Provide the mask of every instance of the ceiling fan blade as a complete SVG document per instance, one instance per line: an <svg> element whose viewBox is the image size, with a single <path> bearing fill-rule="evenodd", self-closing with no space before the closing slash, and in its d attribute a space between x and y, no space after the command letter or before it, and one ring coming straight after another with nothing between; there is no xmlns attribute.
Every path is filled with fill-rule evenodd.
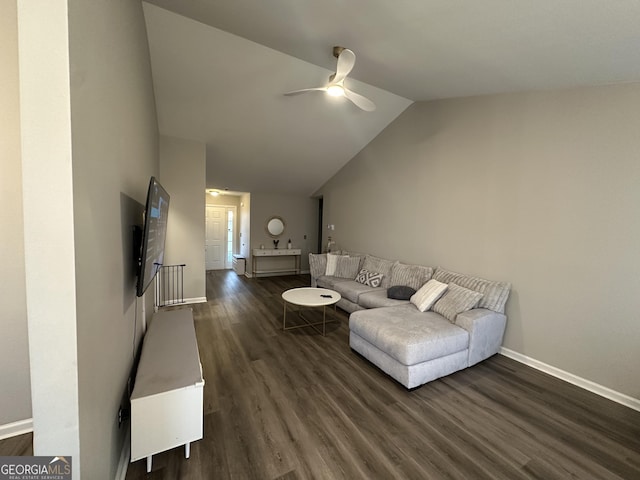
<svg viewBox="0 0 640 480"><path fill-rule="evenodd" d="M341 52L338 57L336 72L335 76L332 81L332 83L339 83L343 81L353 68L355 63L356 58L354 52L350 50L345 48Z"/></svg>
<svg viewBox="0 0 640 480"><path fill-rule="evenodd" d="M345 88L344 91L344 96L352 102L358 107L363 110L370 112L376 110L376 105L372 101L365 97L352 91Z"/></svg>
<svg viewBox="0 0 640 480"><path fill-rule="evenodd" d="M284 93L285 96L290 96L299 94L311 91L326 91L326 87L318 87L316 88L308 88Z"/></svg>

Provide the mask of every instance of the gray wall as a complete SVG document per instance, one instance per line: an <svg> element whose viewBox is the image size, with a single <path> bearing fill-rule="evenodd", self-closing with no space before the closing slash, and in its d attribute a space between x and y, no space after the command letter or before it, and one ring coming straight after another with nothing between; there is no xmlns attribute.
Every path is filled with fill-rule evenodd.
<svg viewBox="0 0 640 480"><path fill-rule="evenodd" d="M617 86L490 96L418 103L410 107L323 187L325 222L335 224L336 247L366 252L410 262L435 265L492 279L512 281L514 287L507 306L508 322L504 347L639 400L640 386L636 367L640 359L640 275L640 222L638 212L640 201L640 83Z"/></svg>
<svg viewBox="0 0 640 480"><path fill-rule="evenodd" d="M145 23L140 2L103 0L69 0L69 46L71 70L71 107L73 151L73 179L76 276L81 459L83 478L114 478L127 428L119 428L116 419L132 364L134 338L139 343L139 327L142 317L141 302L134 297L130 228L139 211L135 202L144 204L150 175L159 175L158 131Z"/></svg>
<svg viewBox="0 0 640 480"><path fill-rule="evenodd" d="M0 216L0 263L3 273L0 279L0 296L2 333L0 339L0 426L31 419L31 400L28 346L24 256L24 232L22 214L22 183L18 71L18 42L16 0L0 2L0 64L2 68L2 87L0 91L0 152Z"/></svg>
<svg viewBox="0 0 640 480"><path fill-rule="evenodd" d="M274 215L282 217L286 224L284 234L280 237L279 248L287 248L287 240L291 239L293 248L298 248L302 249L301 267L303 271L308 271L308 253L317 249L318 221L318 200L312 198L271 193L251 193L250 249L259 248L262 243L266 248L273 248L273 239L268 236L265 228L267 219ZM251 260L248 256L247 268L251 272ZM266 259L261 261L270 261L275 264L280 259ZM289 261L289 265L293 265L293 261Z"/></svg>
<svg viewBox="0 0 640 480"><path fill-rule="evenodd" d="M206 298L204 245L205 241L205 202L204 198L206 161L205 145L199 142L160 136L160 182L171 196L165 256L165 265L186 264L184 271L184 298L194 302Z"/></svg>
<svg viewBox="0 0 640 480"><path fill-rule="evenodd" d="M125 439L126 427L118 428L117 413L123 398L127 396L127 384L144 317L151 313L151 297L138 300L135 296L135 263L133 259L132 226L139 223L150 175L158 175L158 134L145 25L140 2L101 0L58 0L42 3L19 0L20 70L26 275L34 428L34 450L36 455L73 455L75 478L115 478Z"/></svg>

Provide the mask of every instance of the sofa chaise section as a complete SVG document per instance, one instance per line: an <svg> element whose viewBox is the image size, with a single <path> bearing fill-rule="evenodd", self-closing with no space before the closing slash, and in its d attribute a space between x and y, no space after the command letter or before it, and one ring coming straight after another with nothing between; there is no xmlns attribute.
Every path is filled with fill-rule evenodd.
<svg viewBox="0 0 640 480"><path fill-rule="evenodd" d="M399 306L356 311L351 314L349 320L350 335L349 339L350 347L407 388L413 388L468 367L497 353L502 343L503 334L506 323L506 316L486 309L474 309L457 315L455 324L433 311L421 312L411 303Z"/></svg>
<svg viewBox="0 0 640 480"><path fill-rule="evenodd" d="M349 321L350 335L350 347L397 380L409 389L466 367L469 336L467 331L453 324L434 312L420 312L411 303L396 307L389 307L358 311L351 314Z"/></svg>

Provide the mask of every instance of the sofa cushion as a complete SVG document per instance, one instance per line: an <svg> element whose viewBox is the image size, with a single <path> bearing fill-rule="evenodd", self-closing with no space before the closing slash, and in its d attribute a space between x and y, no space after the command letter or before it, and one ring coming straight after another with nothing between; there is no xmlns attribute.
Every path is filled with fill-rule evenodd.
<svg viewBox="0 0 640 480"><path fill-rule="evenodd" d="M369 286L376 287L380 287L384 276L380 273L375 272L371 272L363 268L357 275L355 279L358 282Z"/></svg>
<svg viewBox="0 0 640 480"><path fill-rule="evenodd" d="M382 289L374 291L360 294L358 301L360 306L364 308L377 308L402 305L410 302L407 300L401 300L388 298L387 291Z"/></svg>
<svg viewBox="0 0 640 480"><path fill-rule="evenodd" d="M317 278L317 286L323 288L331 289L335 290L335 286L340 283L348 282L353 280L331 276L323 275Z"/></svg>
<svg viewBox="0 0 640 480"><path fill-rule="evenodd" d="M482 297L481 293L459 286L454 283L450 283L445 293L433 306L433 311L442 315L453 323L458 314L471 309L476 306Z"/></svg>
<svg viewBox="0 0 640 480"><path fill-rule="evenodd" d="M337 267L339 258L341 257L341 255L331 254L327 254L326 259L327 257L326 264L326 269L324 274L330 276L334 276L336 272Z"/></svg>
<svg viewBox="0 0 640 480"><path fill-rule="evenodd" d="M326 266L325 271L321 273L323 275L339 277L341 278L354 279L359 271L360 259L359 257L353 257L346 255L339 255L331 253L324 255L325 259L324 259ZM322 265L322 259L320 256L314 255L313 261L317 266L312 267L310 263L310 270L313 271L320 269L318 267ZM310 262L313 260L310 255Z"/></svg>
<svg viewBox="0 0 640 480"><path fill-rule="evenodd" d="M447 284L454 283L465 288L473 290L483 294L482 298L478 304L478 308L486 308L499 313L504 313L505 305L509 295L511 284L507 282L492 281L477 277L462 274L446 270L438 267L433 276L434 279Z"/></svg>
<svg viewBox="0 0 640 480"><path fill-rule="evenodd" d="M404 365L412 365L466 350L469 344L469 335L467 331L457 326L435 312L420 312L412 303L399 306L361 310L351 314L349 320L349 328L358 335Z"/></svg>
<svg viewBox="0 0 640 480"><path fill-rule="evenodd" d="M327 254L319 254L309 253L309 259L310 273L312 278L317 278L322 275L326 275Z"/></svg>
<svg viewBox="0 0 640 480"><path fill-rule="evenodd" d="M373 272L381 273L384 275L382 285L385 288L389 286L390 274L392 268L395 262L393 261L377 257L370 255L366 255L363 263L361 268Z"/></svg>
<svg viewBox="0 0 640 480"><path fill-rule="evenodd" d="M395 285L388 288L387 291L387 296L389 299L404 300L410 300L411 296L413 296L416 292L416 290L410 286Z"/></svg>
<svg viewBox="0 0 640 480"><path fill-rule="evenodd" d="M416 290L417 290L429 280L433 274L433 268L419 265L412 265L400 263L399 262L394 264L391 270L389 282L389 286L395 286L399 285L404 286L409 286Z"/></svg>
<svg viewBox="0 0 640 480"><path fill-rule="evenodd" d="M380 287L377 288L362 284L353 280L349 280L347 281L339 282L335 283L332 289L340 293L342 297L354 303L359 304L359 297L361 294L378 290L385 290Z"/></svg>
<svg viewBox="0 0 640 480"><path fill-rule="evenodd" d="M342 253L343 255L347 255L350 257L358 257L360 260L360 265L358 269L358 272L362 267L362 263L363 263L366 256L366 254L358 252L355 252L343 250Z"/></svg>
<svg viewBox="0 0 640 480"><path fill-rule="evenodd" d="M413 304L422 312L429 310L434 303L439 299L448 288L447 284L442 283L432 279L423 285L409 300Z"/></svg>
<svg viewBox="0 0 640 480"><path fill-rule="evenodd" d="M360 262L360 258L343 255L338 258L336 269L334 275L337 277L343 278L354 279L358 273L359 269Z"/></svg>

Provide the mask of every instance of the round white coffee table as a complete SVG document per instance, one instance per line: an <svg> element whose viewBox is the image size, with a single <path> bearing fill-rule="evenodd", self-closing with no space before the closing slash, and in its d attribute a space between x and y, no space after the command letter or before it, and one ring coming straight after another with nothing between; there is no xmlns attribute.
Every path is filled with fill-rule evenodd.
<svg viewBox="0 0 640 480"><path fill-rule="evenodd" d="M310 287L304 287L287 290L282 295L284 305L283 326L283 330L287 330L311 326L324 336L326 331L326 306L334 305L334 319L329 321L338 321L335 310L335 304L341 299L341 295L335 291L327 289ZM305 317L300 314L300 309L298 309L298 315L307 323L302 325L286 326L287 304L295 305L301 307L323 307L323 318L322 322L311 323ZM322 324L322 332L315 326Z"/></svg>

